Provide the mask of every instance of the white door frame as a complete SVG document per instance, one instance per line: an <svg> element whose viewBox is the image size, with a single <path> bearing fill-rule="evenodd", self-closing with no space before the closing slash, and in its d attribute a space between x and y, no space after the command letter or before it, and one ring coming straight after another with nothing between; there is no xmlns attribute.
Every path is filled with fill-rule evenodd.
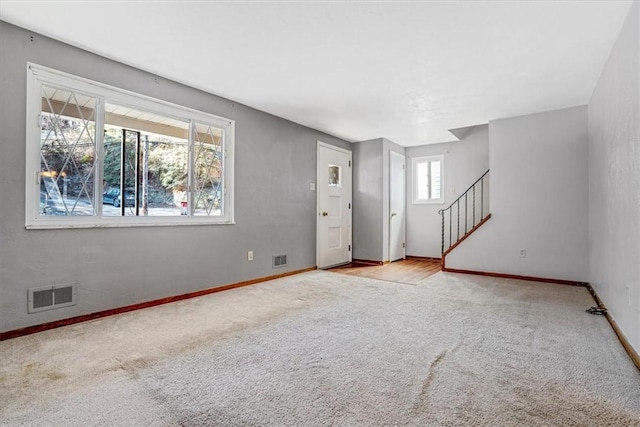
<svg viewBox="0 0 640 427"><path fill-rule="evenodd" d="M319 189L320 181L320 159L319 152L321 148L329 149L348 154L350 165L353 166L352 151L345 149L317 140L317 148L316 152L317 156L316 161L316 266L321 269L319 261L321 248L320 247L320 229L319 218L321 214L319 207L320 205L320 193ZM349 234L348 238L351 249L349 252L349 258L347 262L351 262L353 250L352 246L353 236L352 214L353 210L353 201L352 197L353 187L353 167L349 167L349 171L350 177L349 181L348 196L350 207L348 210L349 220Z"/></svg>

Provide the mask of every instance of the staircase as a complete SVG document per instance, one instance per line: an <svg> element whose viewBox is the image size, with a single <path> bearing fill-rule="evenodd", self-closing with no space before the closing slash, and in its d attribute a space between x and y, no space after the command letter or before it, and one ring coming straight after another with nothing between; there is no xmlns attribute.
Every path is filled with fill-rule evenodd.
<svg viewBox="0 0 640 427"><path fill-rule="evenodd" d="M446 272L445 262L446 256L471 234L487 221L490 219L491 215L489 211L489 170L488 170L479 178L463 193L452 203L447 208L437 211L441 216L441 250L442 270Z"/></svg>

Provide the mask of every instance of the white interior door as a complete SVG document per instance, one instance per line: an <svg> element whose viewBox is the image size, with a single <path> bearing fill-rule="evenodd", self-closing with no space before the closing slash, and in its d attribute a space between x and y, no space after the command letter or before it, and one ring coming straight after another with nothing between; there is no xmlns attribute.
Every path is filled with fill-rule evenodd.
<svg viewBox="0 0 640 427"><path fill-rule="evenodd" d="M323 268L351 262L351 206L352 184L351 152L318 141L317 172L317 268Z"/></svg>
<svg viewBox="0 0 640 427"><path fill-rule="evenodd" d="M390 203L389 210L389 261L394 261L405 258L405 238L406 230L405 207L405 157L390 150L390 165L389 169L390 173L389 199Z"/></svg>

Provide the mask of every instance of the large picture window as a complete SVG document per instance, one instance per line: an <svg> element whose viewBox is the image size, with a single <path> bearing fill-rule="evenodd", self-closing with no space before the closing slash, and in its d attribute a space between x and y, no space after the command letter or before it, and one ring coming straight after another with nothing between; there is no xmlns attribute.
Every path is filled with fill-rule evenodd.
<svg viewBox="0 0 640 427"><path fill-rule="evenodd" d="M48 228L233 223L233 161L234 121L150 98L35 65L29 63L27 139L27 201L26 228Z"/></svg>

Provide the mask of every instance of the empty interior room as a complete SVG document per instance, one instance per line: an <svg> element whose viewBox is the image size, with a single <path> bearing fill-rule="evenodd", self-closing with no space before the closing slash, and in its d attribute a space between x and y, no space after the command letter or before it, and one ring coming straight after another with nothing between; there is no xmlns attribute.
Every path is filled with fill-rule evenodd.
<svg viewBox="0 0 640 427"><path fill-rule="evenodd" d="M0 1L0 425L158 425L162 426L265 425L640 425L640 0L555 2L71 2Z"/></svg>

